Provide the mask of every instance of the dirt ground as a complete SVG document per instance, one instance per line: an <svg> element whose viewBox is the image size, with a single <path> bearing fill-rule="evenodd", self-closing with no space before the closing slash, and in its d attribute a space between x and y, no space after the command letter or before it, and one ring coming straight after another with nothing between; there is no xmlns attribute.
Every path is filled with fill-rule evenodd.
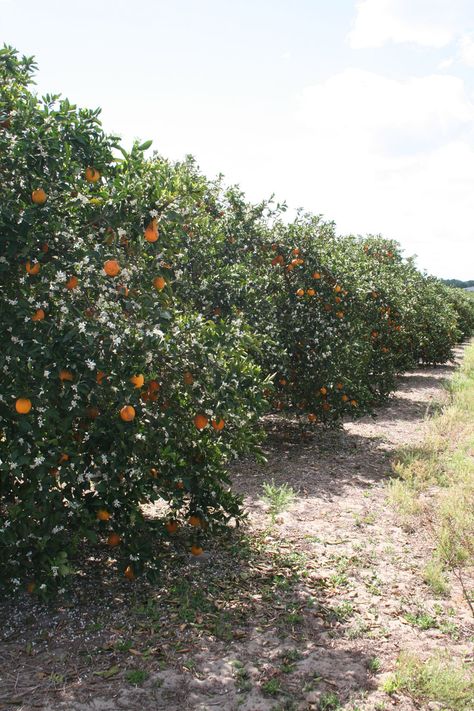
<svg viewBox="0 0 474 711"><path fill-rule="evenodd" d="M203 558L191 560L179 538L170 544L160 586L119 581L112 567L100 551L88 552L88 574L65 599L48 607L22 594L17 600L0 602L0 711L40 709L69 711L162 710L283 711L338 708L354 711L440 709L437 704L420 705L402 695L389 696L380 690L381 682L392 671L400 650L413 651L423 657L435 651L446 651L450 657L473 657L474 622L454 580L448 596L437 598L423 580L423 569L432 547L427 529L413 531L387 504L387 484L394 450L422 439L427 417L444 395L443 384L454 366L418 369L403 376L390 402L377 410L376 417L366 417L335 432L320 431L303 442L296 426L279 418L268 419L267 464L244 461L232 466L235 485L245 496L250 518L245 526L212 543ZM262 493L263 482L288 483L298 492L294 502L272 523Z"/></svg>

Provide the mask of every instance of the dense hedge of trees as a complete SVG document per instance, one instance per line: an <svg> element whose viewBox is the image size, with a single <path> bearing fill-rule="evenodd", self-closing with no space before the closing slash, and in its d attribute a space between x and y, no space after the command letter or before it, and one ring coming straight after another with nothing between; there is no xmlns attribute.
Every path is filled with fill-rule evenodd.
<svg viewBox="0 0 474 711"><path fill-rule="evenodd" d="M82 542L111 548L125 577L159 574L159 546L180 527L186 528L191 554L200 555L205 537L217 526L242 517L241 501L230 489L226 466L230 459L259 450L262 414L271 410L298 413L307 427L339 423L344 416L360 417L392 392L397 374L418 363L439 364L451 358L454 345L474 331L474 304L464 295L417 271L412 261L402 258L398 243L378 237L337 236L334 224L307 213L287 222L283 207L268 201L252 206L238 188L205 179L191 158L179 163L143 155L148 143L125 152L117 138L104 134L96 111L82 110L55 94L39 98L30 89L35 63L6 47L0 53L0 335L2 339L0 405L0 562L4 584L46 594L63 586ZM158 515L149 520L143 513L145 504L156 504Z"/></svg>

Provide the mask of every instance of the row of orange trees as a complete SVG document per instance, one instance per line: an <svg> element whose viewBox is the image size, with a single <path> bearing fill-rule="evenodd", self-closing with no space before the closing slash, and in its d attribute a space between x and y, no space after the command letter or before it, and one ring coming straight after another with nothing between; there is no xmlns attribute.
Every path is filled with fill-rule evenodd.
<svg viewBox="0 0 474 711"><path fill-rule="evenodd" d="M83 543L110 548L121 572L131 579L140 573L159 575L159 549L181 527L192 554L200 555L205 538L216 527L242 517L241 501L231 490L225 464L232 458L259 451L261 415L271 409L298 412L308 427L366 413L393 389L396 374L418 362L446 362L456 342L473 331L474 309L460 294L419 273L410 260L404 260L396 243L379 238L337 237L333 224L303 213L290 223L284 219L284 207L267 202L251 206L237 188L228 189L201 176L191 159L178 163L143 156L148 143L126 152L115 137L104 134L96 111L82 110L53 94L39 99L30 89L35 63L6 47L0 53L0 316L2 347L0 354L0 549L1 583L45 594L63 588ZM145 504L157 505L158 516L145 517Z"/></svg>

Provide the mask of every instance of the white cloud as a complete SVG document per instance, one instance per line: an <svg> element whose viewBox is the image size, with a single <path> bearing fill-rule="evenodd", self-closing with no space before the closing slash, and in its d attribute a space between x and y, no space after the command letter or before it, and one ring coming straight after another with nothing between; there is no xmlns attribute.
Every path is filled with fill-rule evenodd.
<svg viewBox="0 0 474 711"><path fill-rule="evenodd" d="M410 43L439 49L448 45L463 31L467 24L472 23L474 19L474 8L471 0L359 0L356 6L356 15L353 28L349 35L350 46L355 49L381 47L390 42L398 44Z"/></svg>
<svg viewBox="0 0 474 711"><path fill-rule="evenodd" d="M462 80L452 76L440 75L397 81L370 72L349 69L316 86L306 88L300 96L296 119L300 132L299 142L291 146L293 154L306 157L302 165L293 164L299 178L294 189L285 192L290 200L335 219L340 232L380 232L401 242L408 254L418 253L420 266L440 275L459 274L470 279L474 263L474 142L471 132L474 109L466 94ZM283 156L284 165L292 164L290 155Z"/></svg>
<svg viewBox="0 0 474 711"><path fill-rule="evenodd" d="M458 46L459 57L461 61L465 64L470 67L474 67L474 34L464 34L459 41Z"/></svg>

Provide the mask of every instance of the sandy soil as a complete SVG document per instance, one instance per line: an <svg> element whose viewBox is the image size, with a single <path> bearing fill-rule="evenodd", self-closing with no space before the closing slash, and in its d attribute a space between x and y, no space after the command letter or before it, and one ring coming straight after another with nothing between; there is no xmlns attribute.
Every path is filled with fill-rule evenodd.
<svg viewBox="0 0 474 711"><path fill-rule="evenodd" d="M400 379L398 390L386 406L378 409L375 417L366 417L335 432L320 432L303 442L296 426L277 418L268 420L267 463L241 462L232 468L236 488L245 495L250 517L243 536L237 531L196 562L181 552L178 568L165 569L162 586L126 587L111 574L104 582L100 555L89 559L98 572L63 603L47 607L24 597L0 604L3 638L0 644L0 710L86 711L153 710L283 711L339 708L354 711L437 709L436 703L420 706L407 697L382 693L380 683L393 669L400 650L411 650L423 657L435 651L445 651L452 657L466 658L473 653L474 622L454 580L448 597L436 597L423 580L423 569L432 548L428 529L413 530L389 507L386 497L394 449L422 440L428 414L444 396L443 382L453 371L452 365L409 372ZM287 482L298 492L293 504L271 524L261 485L273 479L276 485Z"/></svg>

